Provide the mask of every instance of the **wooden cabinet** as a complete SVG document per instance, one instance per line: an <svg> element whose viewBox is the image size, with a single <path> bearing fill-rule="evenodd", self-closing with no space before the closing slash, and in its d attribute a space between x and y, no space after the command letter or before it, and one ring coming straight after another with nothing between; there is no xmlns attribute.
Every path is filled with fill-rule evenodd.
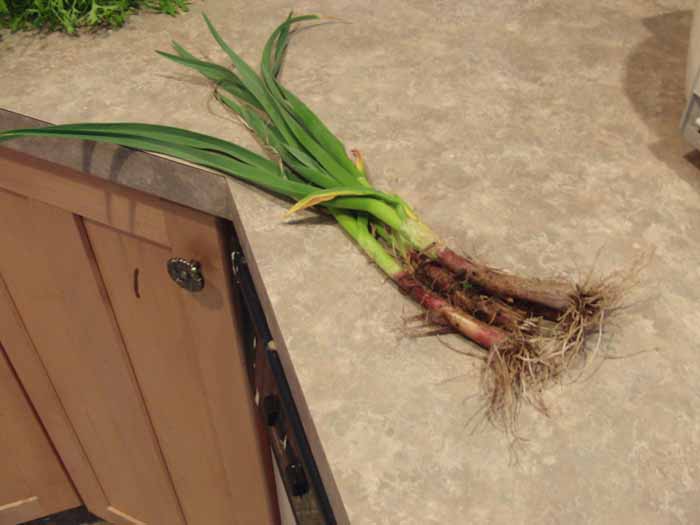
<svg viewBox="0 0 700 525"><path fill-rule="evenodd" d="M84 502L92 512L116 524L185 525L264 524L276 522L266 451L256 430L254 407L246 375L238 313L219 223L215 218L103 182L5 149L0 156L0 339ZM175 257L199 261L205 284L201 291L191 292L176 285L167 273L166 262Z"/></svg>
<svg viewBox="0 0 700 525"><path fill-rule="evenodd" d="M65 509L79 505L80 501L59 459L55 453L45 432L23 390L11 366L4 349L0 345L0 447L3 457L0 470L0 525L9 525L33 519Z"/></svg>

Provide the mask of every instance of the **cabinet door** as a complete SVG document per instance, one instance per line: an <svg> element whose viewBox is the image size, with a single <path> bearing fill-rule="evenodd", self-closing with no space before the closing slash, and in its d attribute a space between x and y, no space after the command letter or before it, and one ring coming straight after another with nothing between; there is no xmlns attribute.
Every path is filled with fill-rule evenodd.
<svg viewBox="0 0 700 525"><path fill-rule="evenodd" d="M12 525L44 516L80 505L80 501L69 479L51 445L9 362L2 346L0 344L0 449L3 457L0 470L0 525Z"/></svg>
<svg viewBox="0 0 700 525"><path fill-rule="evenodd" d="M276 523L270 461L256 431L253 402L246 376L236 303L232 297L230 273L217 220L206 215L108 184L14 153L0 154L0 187L20 195L0 194L0 242L12 255L0 263L0 270L18 311L56 389L104 494L97 494L88 506L94 513L118 523L214 525ZM177 286L169 277L165 264L172 257L198 260L204 277L204 290L192 293ZM94 488L95 483L87 479L82 486Z"/></svg>
<svg viewBox="0 0 700 525"><path fill-rule="evenodd" d="M87 220L86 228L154 426L188 523L213 525L246 524L273 523L259 441L254 425L253 404L243 361L242 342L233 322L238 317L230 302L230 279L214 219L180 211L165 212L167 243L160 244ZM172 282L166 268L167 260L175 257L200 262L205 287L199 292L189 292Z"/></svg>
<svg viewBox="0 0 700 525"><path fill-rule="evenodd" d="M109 502L106 508L95 509L96 513L110 520L125 523L180 524L184 522L124 346L90 249L81 219L66 211L28 198L0 191L0 243L3 247L0 270L15 305L55 388Z"/></svg>

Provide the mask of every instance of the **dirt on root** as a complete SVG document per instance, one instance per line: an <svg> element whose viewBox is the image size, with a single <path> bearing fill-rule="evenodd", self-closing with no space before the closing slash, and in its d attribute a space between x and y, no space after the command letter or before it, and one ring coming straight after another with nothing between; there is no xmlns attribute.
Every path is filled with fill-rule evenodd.
<svg viewBox="0 0 700 525"><path fill-rule="evenodd" d="M612 319L623 307L626 294L638 284L640 273L648 261L648 257L634 265L631 270L613 273L603 277L595 277L591 274L581 282L571 284L566 307L554 312L551 307L491 294L440 264L419 254L411 256L410 264L417 278L451 304L484 321L506 330L510 337L483 351L468 353L482 361L481 388L485 404L484 412L489 422L517 437L519 411L524 404L528 404L547 416L548 411L543 395L546 389L560 382L571 370L582 370L599 356L606 327Z"/></svg>

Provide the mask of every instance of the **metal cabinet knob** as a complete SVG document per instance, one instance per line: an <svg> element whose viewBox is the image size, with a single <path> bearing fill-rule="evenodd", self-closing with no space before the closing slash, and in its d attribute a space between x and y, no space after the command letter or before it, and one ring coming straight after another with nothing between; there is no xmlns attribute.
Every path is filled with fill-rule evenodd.
<svg viewBox="0 0 700 525"><path fill-rule="evenodd" d="M201 270L201 266L199 262L194 260L188 260L181 258L172 258L167 261L167 270L172 280L181 287L191 292L196 292L201 291L204 287L204 278Z"/></svg>

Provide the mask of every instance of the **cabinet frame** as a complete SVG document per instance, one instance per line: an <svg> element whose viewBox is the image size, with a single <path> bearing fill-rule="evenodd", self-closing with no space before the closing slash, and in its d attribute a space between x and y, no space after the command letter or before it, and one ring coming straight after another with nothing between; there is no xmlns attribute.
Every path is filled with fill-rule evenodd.
<svg viewBox="0 0 700 525"><path fill-rule="evenodd" d="M217 256L206 262L221 275L231 275L221 236L222 221L196 211L107 182L88 177L81 173L13 150L0 147L0 190L37 201L74 214L86 234L106 228L121 235L131 236L162 246L173 245L173 238L184 240L182 246L172 246L190 253L197 250L198 236L205 230L218 229L219 241ZM40 355L33 343L7 285L0 275L0 333L7 346L9 356L17 370L72 478L87 507L94 513L118 525L141 524L138 520L111 506L103 488ZM226 414L227 404L222 396L231 393L216 386L222 383L213 359L220 359L229 365L232 359L225 354L238 352L240 375L245 390L236 393L244 396L249 407L246 419L247 444L251 445L250 429L257 429L257 418L246 378L242 352L231 325L212 348L213 354L203 373L214 388L209 399L219 439L224 441L237 431ZM268 492L262 498L270 524L278 519L272 486L269 457L263 441L259 437L254 445L255 451L248 465L256 482L262 481ZM236 303L231 301L233 294L229 277L224 286L224 301L232 313L231 323L235 317ZM192 326L192 330L203 336L210 328L223 328L215 323L210 326ZM230 472L235 458L227 452L223 468ZM231 338L232 348L224 349L221 343L227 336ZM179 234L173 237L173 227Z"/></svg>

